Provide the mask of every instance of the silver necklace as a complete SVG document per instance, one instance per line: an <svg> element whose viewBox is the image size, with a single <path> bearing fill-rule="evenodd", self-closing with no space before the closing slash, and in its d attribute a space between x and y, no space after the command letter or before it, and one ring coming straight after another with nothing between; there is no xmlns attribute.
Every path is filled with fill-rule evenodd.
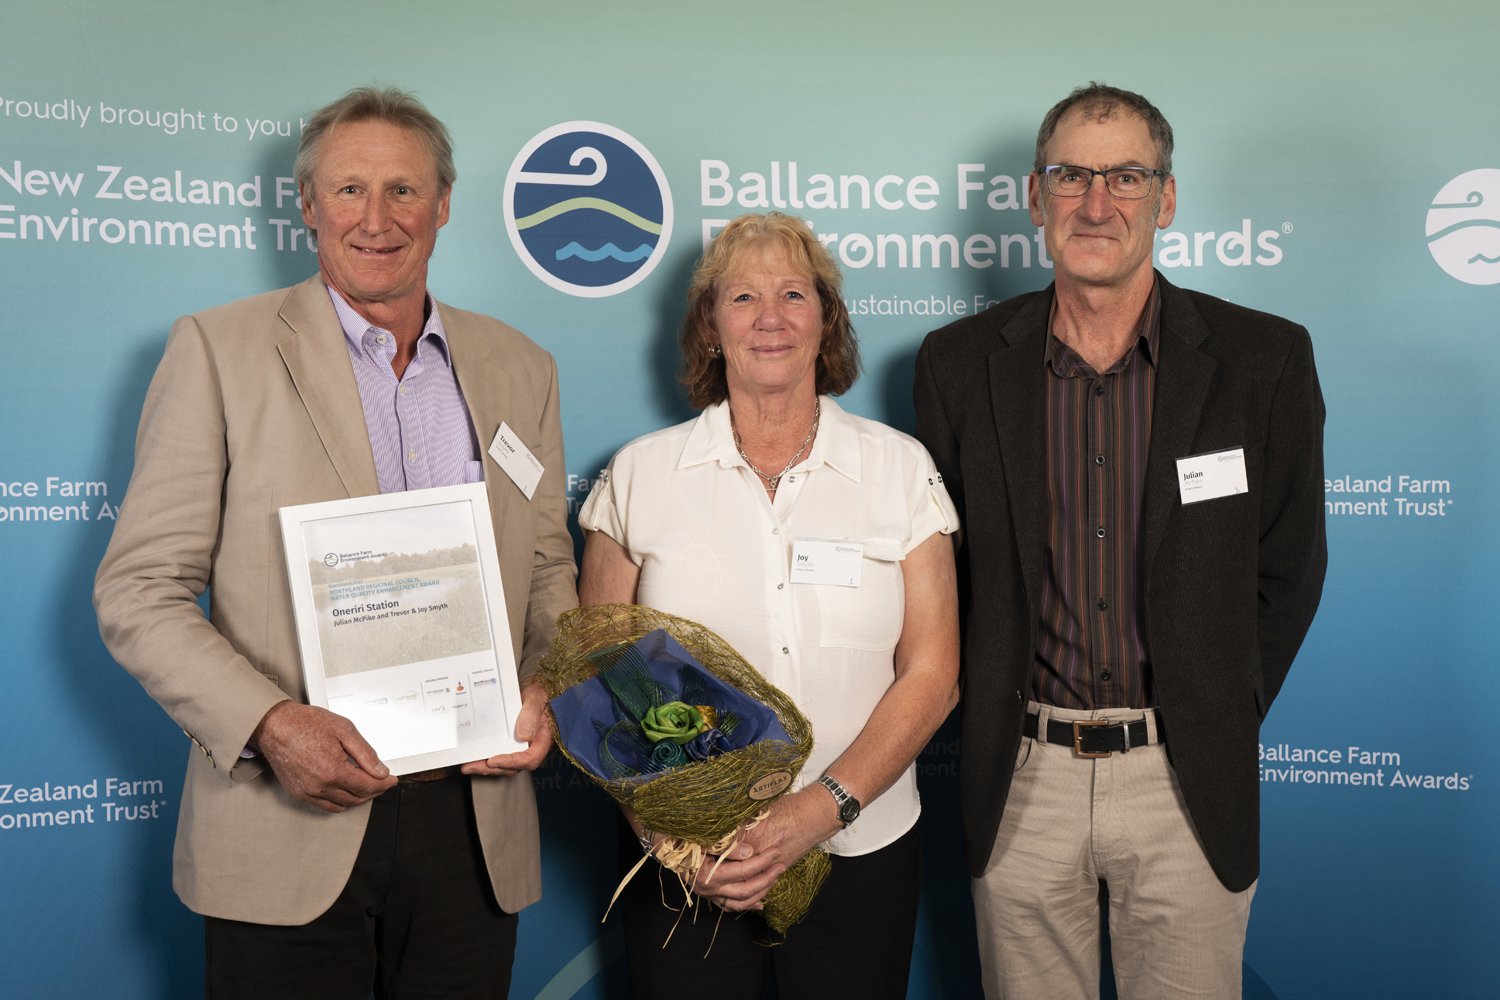
<svg viewBox="0 0 1500 1000"><path fill-rule="evenodd" d="M780 472L772 476L760 470L747 456L741 444L737 430L733 428L733 419L731 414L732 429L737 450L740 456L752 471L766 483L766 488L773 493L778 489L779 482L801 458L816 434L820 420L820 399L815 401L814 420L806 438L796 453Z"/></svg>

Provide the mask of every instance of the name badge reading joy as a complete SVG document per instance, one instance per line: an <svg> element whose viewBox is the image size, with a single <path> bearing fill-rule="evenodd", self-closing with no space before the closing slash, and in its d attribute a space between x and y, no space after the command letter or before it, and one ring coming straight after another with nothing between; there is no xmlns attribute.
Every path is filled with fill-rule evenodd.
<svg viewBox="0 0 1500 1000"><path fill-rule="evenodd" d="M529 501L532 497L545 468L508 424L503 421L487 451L500 467L513 481Z"/></svg>
<svg viewBox="0 0 1500 1000"><path fill-rule="evenodd" d="M791 573L791 583L855 587L859 587L864 544L847 541L829 541L798 539L793 542Z"/></svg>
<svg viewBox="0 0 1500 1000"><path fill-rule="evenodd" d="M1249 492L1248 488L1243 447L1179 458L1176 462L1181 499L1183 505Z"/></svg>

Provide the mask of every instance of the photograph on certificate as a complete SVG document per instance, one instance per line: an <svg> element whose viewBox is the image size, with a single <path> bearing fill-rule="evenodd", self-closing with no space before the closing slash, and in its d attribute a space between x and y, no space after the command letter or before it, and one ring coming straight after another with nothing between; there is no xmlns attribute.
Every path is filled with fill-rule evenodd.
<svg viewBox="0 0 1500 1000"><path fill-rule="evenodd" d="M480 561L473 502L459 501L307 520L299 524L309 575L328 708L350 719L385 761L509 736L505 699L497 664L511 659L508 644L497 655Z"/></svg>

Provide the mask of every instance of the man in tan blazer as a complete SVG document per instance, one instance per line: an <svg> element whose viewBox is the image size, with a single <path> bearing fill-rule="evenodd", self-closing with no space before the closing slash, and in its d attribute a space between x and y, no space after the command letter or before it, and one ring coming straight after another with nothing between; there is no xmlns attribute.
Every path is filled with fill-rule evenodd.
<svg viewBox="0 0 1500 1000"><path fill-rule="evenodd" d="M446 129L408 93L362 87L314 115L303 132L296 167L305 221L317 235L320 273L300 284L182 318L175 325L145 402L131 485L96 582L95 601L104 642L192 740L174 855L174 887L186 905L204 915L210 996L424 996L506 997L518 912L540 897L539 843L530 771L550 749L542 688L526 680L548 648L557 614L576 604L572 543L567 528L557 370L551 355L503 322L437 303L426 290L427 263L448 213L454 173ZM392 776L348 720L307 704L276 510L283 506L477 480L488 486L511 631L520 638L523 707L517 733L529 751L400 779ZM503 420L531 449L546 471L530 500L483 450ZM207 621L196 603L206 588L212 597Z"/></svg>

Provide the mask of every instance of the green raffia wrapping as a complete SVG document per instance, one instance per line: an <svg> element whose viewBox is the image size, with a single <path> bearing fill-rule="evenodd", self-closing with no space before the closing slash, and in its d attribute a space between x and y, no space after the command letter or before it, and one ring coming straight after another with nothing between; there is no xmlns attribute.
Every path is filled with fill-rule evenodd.
<svg viewBox="0 0 1500 1000"><path fill-rule="evenodd" d="M720 842L775 799L751 800L750 786L770 774L786 770L794 780L813 748L812 726L790 698L768 682L722 638L702 625L643 606L615 604L579 608L559 616L552 649L539 665L536 675L552 698L595 675L597 666L588 657L622 643L632 643L658 628L667 631L713 675L771 708L794 743L762 741L671 772L601 781L576 761L559 739L554 721L554 737L563 754L596 784L638 816L647 828L704 846ZM762 915L772 930L783 933L806 914L831 867L827 854L818 847L780 875L765 899Z"/></svg>

